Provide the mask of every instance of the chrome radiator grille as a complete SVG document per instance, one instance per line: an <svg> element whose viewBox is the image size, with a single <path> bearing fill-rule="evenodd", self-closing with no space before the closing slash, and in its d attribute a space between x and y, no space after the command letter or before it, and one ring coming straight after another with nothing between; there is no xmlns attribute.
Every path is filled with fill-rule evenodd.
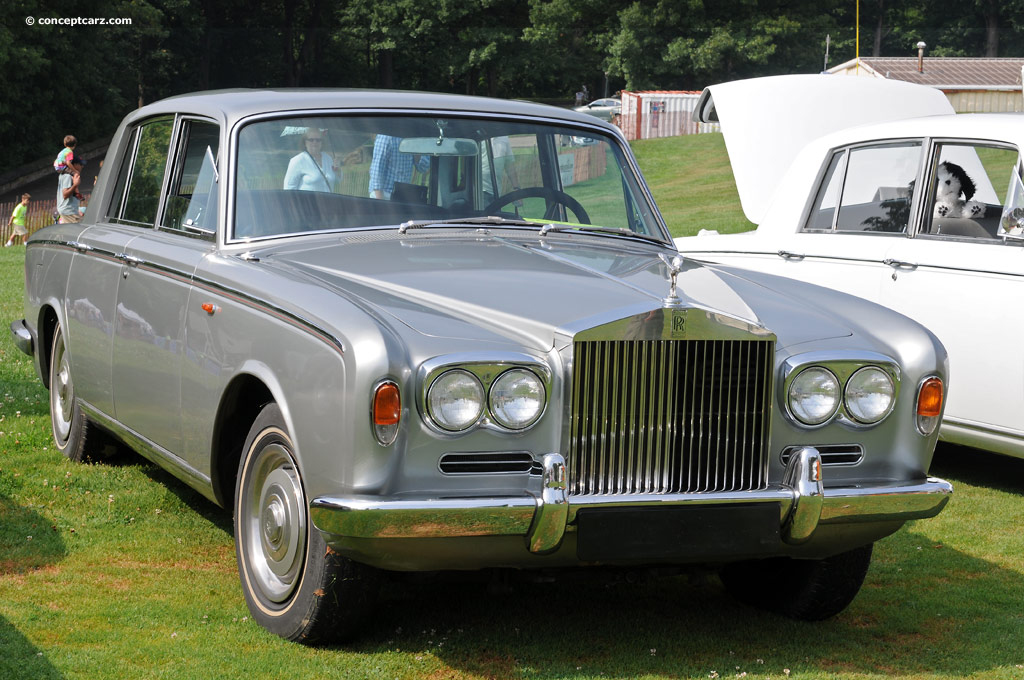
<svg viewBox="0 0 1024 680"><path fill-rule="evenodd" d="M774 342L767 340L648 340L640 341L575 341L570 451L567 462L570 495L657 494L761 489L767 486L767 443Z"/></svg>

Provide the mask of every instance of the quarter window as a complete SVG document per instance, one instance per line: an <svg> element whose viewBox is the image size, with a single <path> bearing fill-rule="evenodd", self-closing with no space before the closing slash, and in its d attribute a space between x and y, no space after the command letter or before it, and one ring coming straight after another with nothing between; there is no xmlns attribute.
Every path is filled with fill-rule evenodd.
<svg viewBox="0 0 1024 680"><path fill-rule="evenodd" d="M836 153L831 159L804 230L815 231L906 233L910 220L910 208L914 185L920 165L921 147L920 141L846 149Z"/></svg>
<svg viewBox="0 0 1024 680"><path fill-rule="evenodd" d="M216 161L219 144L219 126L204 121L186 120L183 124L179 148L172 173L172 179L166 206L163 226L170 229L212 232L216 230L217 195L216 174Z"/></svg>

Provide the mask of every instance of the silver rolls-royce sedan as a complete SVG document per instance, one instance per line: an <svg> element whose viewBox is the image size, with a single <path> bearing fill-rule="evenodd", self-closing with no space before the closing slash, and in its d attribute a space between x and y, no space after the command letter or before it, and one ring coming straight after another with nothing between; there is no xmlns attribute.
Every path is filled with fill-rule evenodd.
<svg viewBox="0 0 1024 680"><path fill-rule="evenodd" d="M27 244L25 316L10 329L49 389L54 439L69 459L98 456L111 440L141 453L233 513L240 583L252 614L266 628L289 639L315 643L358 634L388 572L486 568L551 569L589 565L711 565L740 599L790 616L817 620L843 611L862 585L874 543L912 520L936 515L950 499L951 484L928 476L947 381L945 349L926 329L894 312L838 292L778 277L681 259L621 134L593 116L523 102L404 92L252 91L202 93L171 98L130 113L116 132L84 219L40 230Z"/></svg>

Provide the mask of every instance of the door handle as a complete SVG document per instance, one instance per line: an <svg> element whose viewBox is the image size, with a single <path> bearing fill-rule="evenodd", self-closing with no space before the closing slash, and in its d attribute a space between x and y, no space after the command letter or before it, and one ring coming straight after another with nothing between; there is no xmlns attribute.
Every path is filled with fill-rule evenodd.
<svg viewBox="0 0 1024 680"><path fill-rule="evenodd" d="M134 266L137 267L141 265L145 264L145 260L125 253L118 253L117 258L123 261L130 266Z"/></svg>
<svg viewBox="0 0 1024 680"><path fill-rule="evenodd" d="M786 260L803 260L806 256L803 254L793 253L785 250L781 250L776 254Z"/></svg>
<svg viewBox="0 0 1024 680"><path fill-rule="evenodd" d="M915 263L893 259L885 259L882 263L897 269L913 270L917 269L919 265Z"/></svg>

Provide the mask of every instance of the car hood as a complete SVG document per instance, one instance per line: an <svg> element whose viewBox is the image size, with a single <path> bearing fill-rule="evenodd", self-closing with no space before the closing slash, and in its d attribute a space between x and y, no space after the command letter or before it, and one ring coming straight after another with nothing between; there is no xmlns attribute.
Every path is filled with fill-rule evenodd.
<svg viewBox="0 0 1024 680"><path fill-rule="evenodd" d="M657 254L676 254L671 250L615 238L510 236L464 232L401 234L390 232L305 245L293 244L260 256L264 265L287 269L376 309L396 323L426 335L506 343L510 340L543 352L577 331L658 308L670 289L668 269ZM683 303L771 330L783 345L852 334L848 326L825 310L814 308L812 301L775 293L744 277L686 260L677 279L678 293Z"/></svg>
<svg viewBox="0 0 1024 680"><path fill-rule="evenodd" d="M953 113L952 105L942 92L934 88L903 82L876 78L829 75L787 75L736 81L709 86L702 94L694 114L701 122L720 122L745 216L755 224L760 224L779 183L798 152L811 140L842 129L868 124L915 117Z"/></svg>

